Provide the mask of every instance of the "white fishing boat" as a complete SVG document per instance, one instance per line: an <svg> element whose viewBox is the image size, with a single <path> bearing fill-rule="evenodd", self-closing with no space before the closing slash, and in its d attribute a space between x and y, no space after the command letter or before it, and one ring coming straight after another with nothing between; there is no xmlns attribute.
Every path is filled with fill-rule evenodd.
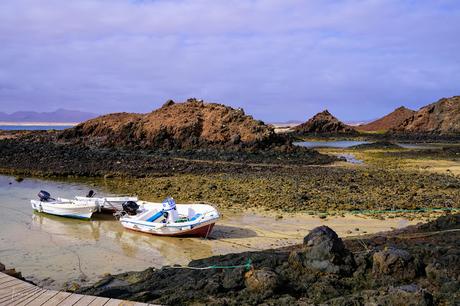
<svg viewBox="0 0 460 306"><path fill-rule="evenodd" d="M94 190L90 190L86 196L75 196L75 200L82 203L93 203L97 205L99 211L105 211L114 212L123 210L122 204L129 201L135 202L139 201L137 197L123 196L96 197L95 196Z"/></svg>
<svg viewBox="0 0 460 306"><path fill-rule="evenodd" d="M212 206L204 204L176 204L172 198L167 198L161 203L155 203L143 201L134 202L130 201L123 204L123 211L118 214L119 220L124 227L133 230L161 236L196 236L207 237L211 232L216 222L220 217L218 211Z"/></svg>
<svg viewBox="0 0 460 306"><path fill-rule="evenodd" d="M98 206L96 203L92 202L77 201L69 199L61 198L54 199L48 192L44 191L40 191L38 195L40 200L31 200L31 205L34 210L45 213L59 216L75 218L87 219L91 218L92 214L98 210Z"/></svg>

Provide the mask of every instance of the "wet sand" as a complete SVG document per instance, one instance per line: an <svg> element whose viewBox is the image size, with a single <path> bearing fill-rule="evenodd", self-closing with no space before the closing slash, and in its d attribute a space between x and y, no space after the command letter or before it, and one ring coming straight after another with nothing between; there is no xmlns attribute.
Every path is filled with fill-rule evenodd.
<svg viewBox="0 0 460 306"><path fill-rule="evenodd" d="M380 220L359 216L329 217L325 219L305 214L285 214L280 218L280 214L254 211L239 212L229 211L221 211L223 216L208 239L194 238L175 238L159 237L126 230L110 215L96 215L93 221L85 221L33 213L28 201L41 189L48 190L53 195L67 197L85 194L90 187L84 183L66 182L57 182L34 179L27 179L19 183L9 176L0 176L0 251L0 261L22 272L25 277L47 288L58 289L74 281L78 283L88 283L96 280L106 273L114 274L126 271L142 270L148 267L158 267L175 264L187 264L190 260L236 252L258 250L278 247L300 243L310 229L323 224L330 226L341 236L358 235L364 233L373 233L403 227L417 222L399 218Z"/></svg>

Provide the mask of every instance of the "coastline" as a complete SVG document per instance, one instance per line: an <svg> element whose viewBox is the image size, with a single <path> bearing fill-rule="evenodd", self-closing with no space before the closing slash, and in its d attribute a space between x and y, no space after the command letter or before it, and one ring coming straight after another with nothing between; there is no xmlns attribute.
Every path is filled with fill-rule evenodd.
<svg viewBox="0 0 460 306"><path fill-rule="evenodd" d="M427 150L409 149L322 149L318 151L303 148L288 152L271 150L247 153L228 150L167 151L87 146L77 142L65 142L57 137L57 133L39 132L0 141L0 172L11 175L86 180L96 188L103 188L111 193L135 194L145 200L158 200L172 194L179 202L195 201L214 204L227 215L243 214L241 220L225 218L210 241L194 240L190 248L185 247L190 240L172 240L171 245L154 240L172 261L153 263L144 271L127 260L127 266L117 271L112 271L90 287L80 288L83 283L69 283L67 289L93 295L166 304L212 303L216 305L249 304L293 304L300 299L310 304L329 303L342 306L340 298L378 303L372 299L377 295L387 304L395 304L394 290L399 290L401 299L416 299L429 305L430 300L445 301L457 298L456 294L442 288L456 285L452 279L458 279L459 271L445 270L444 266L460 267L460 256L448 257L458 252L459 216L450 213L396 214L389 215L379 214L350 216L347 212L359 210L384 210L393 209L415 211L421 208L460 208L460 178L445 170L435 174L407 165L408 160L424 160L429 157L458 162L458 148L454 146ZM298 244L313 226L332 225L331 244L340 244L333 234L344 238L343 242L353 255L355 261L341 264L331 263L331 269L346 272L312 271L308 260L303 260L301 256L309 256L308 248ZM152 252L149 236L123 232L123 235L111 235L112 239L119 239L124 247L119 250L129 258L147 258L134 248L145 246L146 252ZM71 238L65 231L82 232L80 224L71 227L64 221L38 216L33 224L54 229L55 241ZM445 222L426 223L414 229L416 236L406 239L411 229L405 229L371 235L379 223L384 225L383 231L400 226L400 217L407 219L401 225L411 224L440 215ZM379 257L397 256L404 265L381 274ZM364 161L362 165L345 164L330 155L339 152L351 152ZM109 222L95 220L85 224L91 237L100 237ZM252 270L211 269L199 270L192 267L225 266L242 267L250 258ZM75 261L93 256L75 248L68 257ZM112 268L112 262L123 259L111 257L99 257ZM345 254L325 254L324 262ZM441 275L449 273L450 280L433 278L432 274ZM270 288L254 288L253 282L269 284ZM411 284L415 291L407 292L398 287ZM82 265L83 272L95 270ZM98 253L101 246L93 246ZM442 264L433 265L433 259ZM447 231L450 235L437 235Z"/></svg>

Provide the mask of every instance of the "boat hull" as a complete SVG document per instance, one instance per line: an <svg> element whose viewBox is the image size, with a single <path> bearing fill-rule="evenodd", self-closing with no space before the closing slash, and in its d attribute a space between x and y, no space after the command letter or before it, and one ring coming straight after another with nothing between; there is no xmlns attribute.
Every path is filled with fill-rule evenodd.
<svg viewBox="0 0 460 306"><path fill-rule="evenodd" d="M220 217L218 211L212 206L205 204L177 204L173 209L165 210L162 203L156 203L143 201L139 201L140 206L137 210L135 215L123 214L119 220L123 227L128 229L160 236L192 236L207 237L211 232L215 224Z"/></svg>
<svg viewBox="0 0 460 306"><path fill-rule="evenodd" d="M196 226L192 228L188 228L188 227L184 229L180 228L175 228L165 227L157 229L150 228L144 225L140 225L127 221L121 221L122 225L126 228L135 231L142 232L158 236L166 236L175 237L179 236L196 237L208 237L212 231L216 221L207 222Z"/></svg>
<svg viewBox="0 0 460 306"><path fill-rule="evenodd" d="M38 212L45 213L58 216L71 218L86 219L90 219L95 211L97 211L97 206L88 206L78 205L66 203L67 204L50 203L32 200L31 205L34 210Z"/></svg>

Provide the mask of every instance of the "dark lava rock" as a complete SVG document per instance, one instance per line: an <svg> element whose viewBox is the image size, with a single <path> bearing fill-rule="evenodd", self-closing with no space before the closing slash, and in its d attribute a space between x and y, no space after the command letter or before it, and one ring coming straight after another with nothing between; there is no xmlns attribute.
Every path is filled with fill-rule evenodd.
<svg viewBox="0 0 460 306"><path fill-rule="evenodd" d="M299 251L294 251L290 254L289 263L295 267L302 267L315 271L345 275L350 275L355 269L355 262L352 254L345 247L342 241L333 230L326 226L321 226L312 230L304 239L303 248Z"/></svg>
<svg viewBox="0 0 460 306"><path fill-rule="evenodd" d="M401 149L402 147L392 142L386 141L377 141L377 142L361 144L350 147L352 149Z"/></svg>
<svg viewBox="0 0 460 306"><path fill-rule="evenodd" d="M392 305L403 305L401 306L411 305L426 306L433 305L433 298L430 293L414 284L405 285L394 288L389 288L389 294L383 298L378 301L378 304L383 304L388 301Z"/></svg>
<svg viewBox="0 0 460 306"><path fill-rule="evenodd" d="M293 128L295 134L301 135L316 134L332 135L347 134L357 134L357 131L352 127L347 125L340 121L335 117L327 110L319 113L314 116L307 121Z"/></svg>
<svg viewBox="0 0 460 306"><path fill-rule="evenodd" d="M366 290L359 293L331 299L321 305L335 305L339 306L346 305L377 305L400 306L429 306L434 305L433 300L433 296L425 290L418 287L418 286L412 284L393 288L395 287L384 288L377 290Z"/></svg>
<svg viewBox="0 0 460 306"><path fill-rule="evenodd" d="M313 229L305 238L304 244L277 249L218 256L192 261L189 267L207 267L211 265L228 266L240 266L234 269L183 269L167 267L136 272L128 272L108 277L90 287L77 289L77 293L167 305L357 305L460 305L460 250L459 246L460 232L449 230L448 234L435 234L422 230L420 225L414 225L405 229L342 241L330 228L324 226ZM457 226L445 221L454 219L450 217L430 223L441 231ZM251 270L247 271L243 264L251 258ZM348 275L342 271L356 271ZM404 238L416 233L416 237ZM377 237L378 243L372 243ZM424 274L423 265L427 266ZM418 264L419 259L423 264Z"/></svg>
<svg viewBox="0 0 460 306"><path fill-rule="evenodd" d="M253 270L248 271L245 275L245 284L247 288L251 291L256 292L273 292L276 288L278 286L279 282L277 274L268 268Z"/></svg>
<svg viewBox="0 0 460 306"><path fill-rule="evenodd" d="M377 278L383 276L390 276L398 280L412 279L416 277L421 275L423 270L418 260L413 257L410 253L404 250L393 248L389 248L384 250L377 252L373 255L373 275Z"/></svg>
<svg viewBox="0 0 460 306"><path fill-rule="evenodd" d="M460 229L460 214L447 214L449 215L442 216L435 220L431 222L424 224L420 225L418 228L419 230L428 231L447 230Z"/></svg>

